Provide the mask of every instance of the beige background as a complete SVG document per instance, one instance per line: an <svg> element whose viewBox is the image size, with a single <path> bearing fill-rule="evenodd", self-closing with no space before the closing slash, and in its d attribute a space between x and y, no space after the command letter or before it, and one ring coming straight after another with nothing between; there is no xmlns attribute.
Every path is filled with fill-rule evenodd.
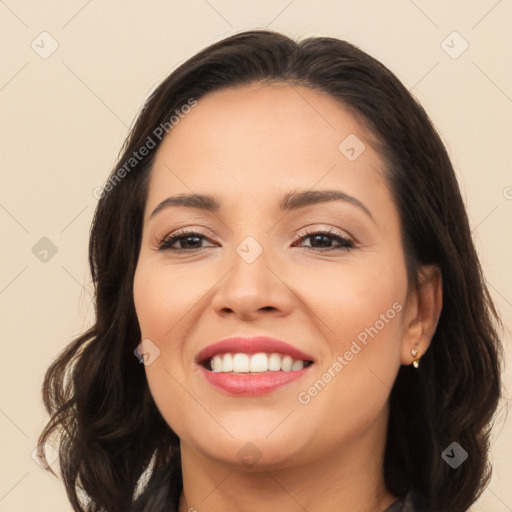
<svg viewBox="0 0 512 512"><path fill-rule="evenodd" d="M449 1L442 0L338 1L265 0L261 1L207 0L153 2L81 0L47 2L0 0L2 63L0 73L0 103L2 111L0 217L3 243L0 280L1 336L4 361L1 374L0 423L1 436L0 511L70 512L62 484L37 466L30 456L46 418L39 393L44 371L54 356L93 321L87 258L88 233L96 203L93 190L104 183L136 113L151 90L180 63L206 45L242 29L267 26L295 37L326 35L349 40L387 64L425 106L447 144L459 177L488 284L507 326L512 326L512 175L510 171L512 136L511 0ZM512 511L512 418L506 420L503 406L493 439L494 475L490 486L473 510L491 512ZM31 249L45 236L58 248L42 262ZM510 361L510 329L504 337ZM59 44L55 52L47 56L52 47L52 38ZM508 391L512 380L509 369L505 376Z"/></svg>

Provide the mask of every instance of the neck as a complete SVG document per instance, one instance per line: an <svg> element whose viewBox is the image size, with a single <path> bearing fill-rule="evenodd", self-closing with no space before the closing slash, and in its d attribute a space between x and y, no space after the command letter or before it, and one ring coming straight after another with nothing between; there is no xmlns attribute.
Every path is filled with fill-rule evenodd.
<svg viewBox="0 0 512 512"><path fill-rule="evenodd" d="M338 450L329 450L328 454L311 461L291 467L268 467L257 470L257 465L249 470L208 458L183 443L181 449L183 480L183 491L180 498L179 512L265 512L269 510L318 512L327 510L339 512L382 512L397 499L385 489L382 470L385 444L380 436L375 436L375 431L386 427L387 415L383 416L355 440L351 440L350 446L344 446Z"/></svg>

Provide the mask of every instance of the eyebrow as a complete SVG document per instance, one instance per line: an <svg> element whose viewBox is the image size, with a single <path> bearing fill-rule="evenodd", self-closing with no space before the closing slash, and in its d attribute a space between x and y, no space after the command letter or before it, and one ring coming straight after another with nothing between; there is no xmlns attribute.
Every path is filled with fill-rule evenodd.
<svg viewBox="0 0 512 512"><path fill-rule="evenodd" d="M351 204L357 207L366 213L371 219L376 221L368 208L356 198L339 190L322 190L320 191L301 191L289 192L280 202L279 207L281 211L288 211L295 210L312 205L326 202L339 201ZM218 200L213 196L198 194L180 194L166 198L158 204L149 217L151 218L164 209L173 206L183 206L202 210L210 212L217 212L221 206Z"/></svg>

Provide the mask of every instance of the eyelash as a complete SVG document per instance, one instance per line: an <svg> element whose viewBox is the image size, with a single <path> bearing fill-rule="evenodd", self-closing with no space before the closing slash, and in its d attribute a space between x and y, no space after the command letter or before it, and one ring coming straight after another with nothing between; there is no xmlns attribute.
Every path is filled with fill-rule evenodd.
<svg viewBox="0 0 512 512"><path fill-rule="evenodd" d="M355 247L354 243L346 238L338 234L337 235L334 230L316 230L308 231L300 237L298 241L318 235L328 236L336 241L341 245L325 248L318 248L307 246L305 247L321 252L326 252L334 250L342 250L349 251ZM190 252L194 252L204 248L205 247L191 248L193 249L171 248L175 243L190 237L199 237L203 239L209 240L207 237L200 233L192 231L182 230L170 236L165 237L158 245L158 251Z"/></svg>

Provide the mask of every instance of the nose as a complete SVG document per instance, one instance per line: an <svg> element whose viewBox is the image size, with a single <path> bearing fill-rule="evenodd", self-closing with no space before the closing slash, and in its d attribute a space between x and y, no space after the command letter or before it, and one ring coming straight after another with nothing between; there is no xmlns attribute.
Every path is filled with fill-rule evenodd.
<svg viewBox="0 0 512 512"><path fill-rule="evenodd" d="M233 258L231 268L218 285L217 289L212 301L212 305L216 313L221 316L233 316L245 321L253 321L259 318L270 316L275 317L288 315L293 308L294 294L290 288L285 275L276 262L271 260L270 250L265 249L252 263L247 261L236 252Z"/></svg>

